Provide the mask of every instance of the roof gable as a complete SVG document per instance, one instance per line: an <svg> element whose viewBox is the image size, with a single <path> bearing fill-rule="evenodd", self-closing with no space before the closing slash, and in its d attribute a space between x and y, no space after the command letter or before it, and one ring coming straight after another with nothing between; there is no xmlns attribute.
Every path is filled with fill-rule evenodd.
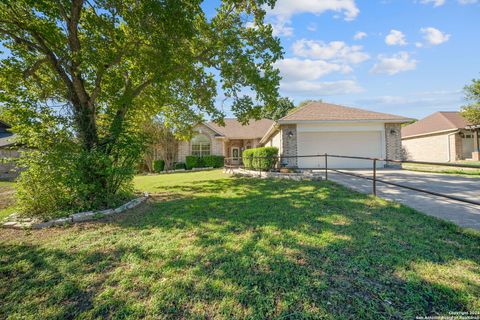
<svg viewBox="0 0 480 320"><path fill-rule="evenodd" d="M0 132L6 132L8 131L6 130L11 128L11 126L5 122L1 120L0 121Z"/></svg>
<svg viewBox="0 0 480 320"><path fill-rule="evenodd" d="M310 121L351 121L370 120L377 121L381 120L397 122L406 122L412 120L405 117L383 113L370 111L362 109L342 106L334 104L319 102L311 102L280 119L279 122Z"/></svg>
<svg viewBox="0 0 480 320"><path fill-rule="evenodd" d="M247 125L242 125L239 121L235 119L228 118L224 120L226 126L221 126L213 122L205 123L208 127L229 139L261 139L272 125L275 122L269 119L252 120Z"/></svg>
<svg viewBox="0 0 480 320"><path fill-rule="evenodd" d="M429 134L437 132L460 129L464 128L470 124L461 116L460 112L452 111L450 112L436 112L414 123L409 125L402 128L402 137L406 137L413 136Z"/></svg>

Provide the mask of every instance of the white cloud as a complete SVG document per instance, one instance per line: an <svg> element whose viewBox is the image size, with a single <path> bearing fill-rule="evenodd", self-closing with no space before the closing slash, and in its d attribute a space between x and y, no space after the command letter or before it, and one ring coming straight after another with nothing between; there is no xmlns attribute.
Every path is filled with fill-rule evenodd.
<svg viewBox="0 0 480 320"><path fill-rule="evenodd" d="M294 0L296 1L288 0L278 0L274 8L270 13L275 16L281 16L289 18L296 14L309 13L319 15L327 11L331 11L343 13L346 20L353 20L358 16L359 12L354 0Z"/></svg>
<svg viewBox="0 0 480 320"><path fill-rule="evenodd" d="M288 58L276 62L275 65L279 69L284 81L290 82L304 80L316 80L324 76L335 72L348 73L352 72L352 69L348 66L334 63L330 63L322 60L314 60L306 59L304 60L296 58Z"/></svg>
<svg viewBox="0 0 480 320"><path fill-rule="evenodd" d="M352 80L341 80L337 81L324 82L306 81L282 82L279 89L283 92L295 95L296 94L301 94L318 96L337 95L349 94L362 92L363 88L360 87L356 81Z"/></svg>
<svg viewBox="0 0 480 320"><path fill-rule="evenodd" d="M446 34L435 28L431 27L427 28L422 28L421 31L424 35L424 40L425 38L426 42L432 45L438 45L448 41L450 37L450 34Z"/></svg>
<svg viewBox="0 0 480 320"><path fill-rule="evenodd" d="M291 17L297 14L308 13L319 15L327 11L332 11L342 13L347 21L353 20L358 16L359 12L354 0L294 0L296 1L288 0L278 0L273 10L268 11L268 18L274 30L275 35L282 36L291 36L293 33L293 29L291 26Z"/></svg>
<svg viewBox="0 0 480 320"><path fill-rule="evenodd" d="M307 30L311 32L315 32L317 29L317 25L313 23L311 23L307 26Z"/></svg>
<svg viewBox="0 0 480 320"><path fill-rule="evenodd" d="M355 104L361 105L366 107L385 112L400 112L411 117L420 118L437 111L448 111L457 110L464 103L462 90L435 90L437 91L411 92L406 96L398 95L389 95L368 97L356 100Z"/></svg>
<svg viewBox="0 0 480 320"><path fill-rule="evenodd" d="M405 35L403 32L396 30L392 29L389 34L385 37L385 42L386 44L391 46L396 45L402 46L407 44Z"/></svg>
<svg viewBox="0 0 480 320"><path fill-rule="evenodd" d="M444 5L446 1L447 0L421 0L420 3L424 4L428 4L432 3L434 7L438 7Z"/></svg>
<svg viewBox="0 0 480 320"><path fill-rule="evenodd" d="M400 52L391 56L379 55L378 58L379 61L376 63L370 71L377 74L383 74L394 75L401 72L412 70L416 68L417 61L410 58L410 55L406 52Z"/></svg>
<svg viewBox="0 0 480 320"><path fill-rule="evenodd" d="M277 20L270 23L272 27L273 31L272 34L275 36L284 36L289 37L293 35L293 27L291 27L291 21Z"/></svg>
<svg viewBox="0 0 480 320"><path fill-rule="evenodd" d="M480 1L478 0L458 0L459 3L463 5L474 4L478 3Z"/></svg>
<svg viewBox="0 0 480 320"><path fill-rule="evenodd" d="M355 40L360 40L366 37L367 37L367 33L359 31L359 32L356 33L353 38Z"/></svg>
<svg viewBox="0 0 480 320"><path fill-rule="evenodd" d="M293 51L295 55L306 58L325 60L331 60L338 63L349 64L357 64L369 59L369 55L363 51L363 47L358 45L348 46L344 41L334 41L327 43L320 41L302 39L296 41L293 45Z"/></svg>

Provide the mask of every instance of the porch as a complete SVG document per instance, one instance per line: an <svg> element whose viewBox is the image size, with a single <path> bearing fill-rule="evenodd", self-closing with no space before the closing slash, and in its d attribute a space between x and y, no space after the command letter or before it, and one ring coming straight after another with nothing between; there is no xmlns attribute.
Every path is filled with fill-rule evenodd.
<svg viewBox="0 0 480 320"><path fill-rule="evenodd" d="M223 146L223 153L226 158L232 158L232 164L241 164L242 162L241 158L244 150L259 147L260 139L225 139Z"/></svg>

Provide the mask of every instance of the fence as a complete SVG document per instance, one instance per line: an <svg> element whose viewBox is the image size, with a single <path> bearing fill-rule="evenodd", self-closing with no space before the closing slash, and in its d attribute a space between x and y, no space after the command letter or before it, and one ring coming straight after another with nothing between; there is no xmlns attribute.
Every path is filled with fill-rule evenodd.
<svg viewBox="0 0 480 320"><path fill-rule="evenodd" d="M437 162L414 161L410 161L387 159L354 156L334 155L325 153L326 154L294 156L277 156L278 162L279 164L281 159L296 158L324 158L324 168L302 168L299 170L324 170L325 178L328 181L328 172L331 171L341 174L352 176L372 181L372 194L376 196L377 194L377 182L428 194L445 198L469 204L480 205L480 201L477 201L450 195L401 184L383 179L379 179L377 176L377 167L379 162L402 164L415 164L439 166L445 167L466 168L480 169L480 166L464 164L441 163ZM328 158L338 158L364 160L372 162L372 176L367 176L351 172L348 172L333 168L328 167ZM241 167L241 158L234 158L225 158L225 169L230 170ZM268 158L266 157L255 157L258 158Z"/></svg>

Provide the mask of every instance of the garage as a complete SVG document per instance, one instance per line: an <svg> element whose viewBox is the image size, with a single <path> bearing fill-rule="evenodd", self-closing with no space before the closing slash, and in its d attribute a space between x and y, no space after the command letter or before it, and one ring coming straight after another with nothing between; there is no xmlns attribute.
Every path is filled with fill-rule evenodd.
<svg viewBox="0 0 480 320"><path fill-rule="evenodd" d="M307 155L324 154L341 155L363 157L370 157L383 158L383 152L382 131L352 131L346 132L336 131L334 132L298 132L298 140L297 149L298 155ZM328 158L328 166L331 168L371 168L373 162L369 161L356 159ZM324 168L324 158L298 158L298 168ZM379 168L384 164L378 163Z"/></svg>
<svg viewBox="0 0 480 320"><path fill-rule="evenodd" d="M316 101L314 101L294 110L276 122L267 132L260 142L261 145L277 147L282 161L283 166L295 168L325 168L325 157L301 157L307 155L322 155L326 153L332 155L389 159L400 160L403 154L401 142L401 125L413 120L401 116L348 107ZM371 168L373 164L371 160L336 158L328 157L328 168L342 168L346 169ZM376 166L381 167L388 165L385 162L378 161ZM389 165L394 165L390 161Z"/></svg>

